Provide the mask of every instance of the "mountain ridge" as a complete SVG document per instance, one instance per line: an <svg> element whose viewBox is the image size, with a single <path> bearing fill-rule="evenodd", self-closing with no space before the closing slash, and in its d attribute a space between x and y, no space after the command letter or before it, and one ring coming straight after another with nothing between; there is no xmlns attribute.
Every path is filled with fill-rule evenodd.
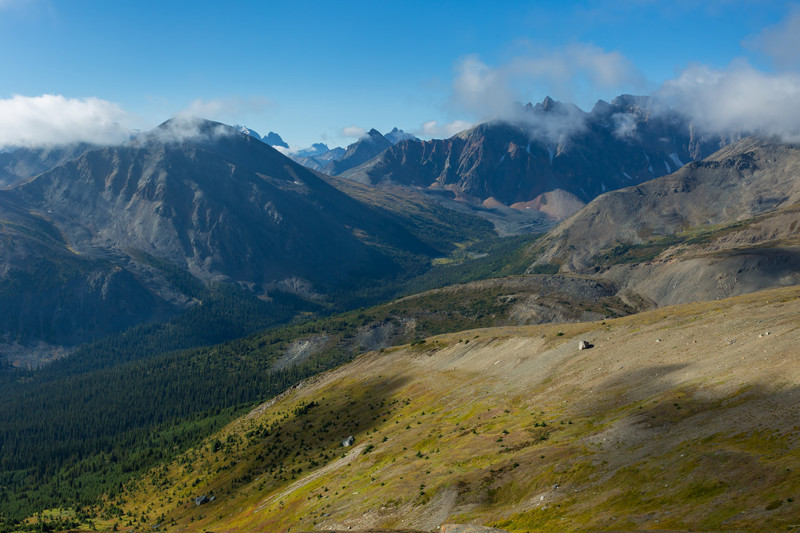
<svg viewBox="0 0 800 533"><path fill-rule="evenodd" d="M524 205L542 194L561 188L586 203L603 192L645 181L667 173L687 162L717 150L722 140L699 138L687 120L673 112L654 113L640 106L647 101L629 96L621 96L609 103L600 100L589 114L572 105L556 102L548 97L541 104L522 106L514 120L498 120L479 124L448 139L425 141L402 141L374 159L343 173L343 177L370 184L394 183L417 188L447 190L456 199L478 205L490 198L504 205ZM558 211L571 214L575 207Z"/></svg>
<svg viewBox="0 0 800 533"><path fill-rule="evenodd" d="M256 138L216 122L179 118L170 120L124 144L93 149L4 191L0 212L12 208L35 214L27 217L26 228L35 226L33 221L46 219L50 231L63 241L59 246L69 251L48 267L56 270L76 260L102 263L128 280L130 310L139 290L150 299L152 313L139 306L138 320L149 320L193 306L191 295L182 294L145 256L186 271L202 283L220 282L237 284L266 299L272 291L293 292L307 298L344 302L345 292L380 290L380 280L426 269L429 261L454 245L448 240L473 229L481 235L489 230L467 221L468 215L451 214L423 199L409 196L390 202L381 199L389 193L362 191L357 199L347 194L336 179L305 169ZM45 249L37 245L26 248L31 259ZM22 273L26 268L6 262L4 269ZM40 304L53 309L46 297ZM117 323L109 311L109 325Z"/></svg>

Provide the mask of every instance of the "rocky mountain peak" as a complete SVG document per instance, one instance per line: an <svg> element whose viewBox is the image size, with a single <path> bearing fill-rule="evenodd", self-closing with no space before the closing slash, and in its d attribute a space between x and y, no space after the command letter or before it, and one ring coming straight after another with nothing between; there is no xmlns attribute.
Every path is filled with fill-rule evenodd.
<svg viewBox="0 0 800 533"><path fill-rule="evenodd" d="M237 124L234 124L233 127L235 129L258 140L262 140L261 135L256 131L245 126Z"/></svg>
<svg viewBox="0 0 800 533"><path fill-rule="evenodd" d="M274 132L270 131L267 135L261 138L262 141L269 145L274 147L277 146L289 149L289 145L282 139L280 135Z"/></svg>
<svg viewBox="0 0 800 533"><path fill-rule="evenodd" d="M376 141L380 139L385 139L383 135L377 130L373 128L367 132L366 136L361 139L366 139L374 141Z"/></svg>
<svg viewBox="0 0 800 533"><path fill-rule="evenodd" d="M410 133L407 133L401 130L395 127L390 131L383 136L393 144L396 144L404 140L418 140L417 137Z"/></svg>

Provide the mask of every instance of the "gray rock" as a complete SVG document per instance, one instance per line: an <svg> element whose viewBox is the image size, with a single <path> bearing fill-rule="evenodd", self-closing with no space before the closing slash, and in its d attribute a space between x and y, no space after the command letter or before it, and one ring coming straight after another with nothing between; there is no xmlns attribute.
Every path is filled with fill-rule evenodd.
<svg viewBox="0 0 800 533"><path fill-rule="evenodd" d="M507 533L505 530L484 526L461 524L442 524L439 529L440 533Z"/></svg>

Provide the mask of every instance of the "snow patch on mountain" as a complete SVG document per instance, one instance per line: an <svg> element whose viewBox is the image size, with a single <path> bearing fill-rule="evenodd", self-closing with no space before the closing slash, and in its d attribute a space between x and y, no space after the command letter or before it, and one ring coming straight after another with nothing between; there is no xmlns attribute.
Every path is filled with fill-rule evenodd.
<svg viewBox="0 0 800 533"><path fill-rule="evenodd" d="M684 164L680 159L676 152L675 154L675 152L669 154L669 156L674 163L676 164L678 168L679 168L685 165Z"/></svg>

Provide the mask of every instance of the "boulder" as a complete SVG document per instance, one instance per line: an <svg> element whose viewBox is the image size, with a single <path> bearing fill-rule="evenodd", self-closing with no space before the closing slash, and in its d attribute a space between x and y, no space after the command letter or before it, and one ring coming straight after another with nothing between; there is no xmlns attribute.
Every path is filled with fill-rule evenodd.
<svg viewBox="0 0 800 533"><path fill-rule="evenodd" d="M195 497L195 505L198 506L203 505L209 503L215 499L214 495L210 497L207 495L203 495L201 496Z"/></svg>
<svg viewBox="0 0 800 533"><path fill-rule="evenodd" d="M504 530L484 526L461 524L442 524L439 529L439 533L508 533Z"/></svg>

